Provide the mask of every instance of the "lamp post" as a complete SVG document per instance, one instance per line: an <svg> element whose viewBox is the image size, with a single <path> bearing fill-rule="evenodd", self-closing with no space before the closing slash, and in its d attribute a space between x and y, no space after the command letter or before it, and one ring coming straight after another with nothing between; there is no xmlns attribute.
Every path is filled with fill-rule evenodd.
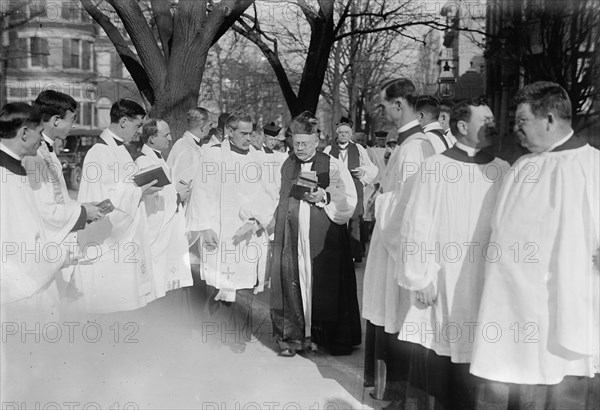
<svg viewBox="0 0 600 410"><path fill-rule="evenodd" d="M447 59L438 79L438 94L440 98L447 99L452 99L454 95L455 91L456 79L449 64Z"/></svg>

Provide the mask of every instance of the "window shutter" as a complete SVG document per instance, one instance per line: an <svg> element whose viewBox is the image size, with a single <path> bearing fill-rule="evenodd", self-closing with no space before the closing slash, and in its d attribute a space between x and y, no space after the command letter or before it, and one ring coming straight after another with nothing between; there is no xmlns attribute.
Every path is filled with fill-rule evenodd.
<svg viewBox="0 0 600 410"><path fill-rule="evenodd" d="M71 66L70 62L71 60L71 49L70 44L71 46L71 40L69 39L63 39L63 68L70 68Z"/></svg>
<svg viewBox="0 0 600 410"><path fill-rule="evenodd" d="M50 53L49 52L48 39L46 38L42 38L41 41L41 54L42 52L41 59L42 67L47 68L48 66L48 57Z"/></svg>
<svg viewBox="0 0 600 410"><path fill-rule="evenodd" d="M84 70L90 70L90 54L91 56L90 49L91 43L87 41L84 41L82 45L82 67L80 67Z"/></svg>
<svg viewBox="0 0 600 410"><path fill-rule="evenodd" d="M26 68L27 66L27 55L28 57L27 50L29 49L28 44L28 39L26 38L20 38L18 39L19 49L20 51L18 55L18 68Z"/></svg>

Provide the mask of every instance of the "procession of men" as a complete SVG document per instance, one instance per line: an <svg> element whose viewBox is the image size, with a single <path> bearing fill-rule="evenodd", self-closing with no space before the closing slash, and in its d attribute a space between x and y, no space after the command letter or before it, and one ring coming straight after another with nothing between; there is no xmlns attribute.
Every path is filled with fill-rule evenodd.
<svg viewBox="0 0 600 410"><path fill-rule="evenodd" d="M307 110L293 117L288 124L258 123L246 111L232 111L218 120L200 105L187 111L185 134L175 136L166 120L149 116L140 103L122 99L112 105L109 125L84 157L82 182L76 200L70 197L54 144L66 138L78 111L73 97L56 91L43 91L32 104L8 103L0 111L1 220L2 262L2 322L31 323L71 319L110 320L132 314L150 321L161 315L182 328L203 329L208 322L228 330L218 333L214 343L236 354L244 354L248 342L257 336L255 300L268 302L274 366L298 355L350 356L360 351L364 384L373 399L387 409L558 409L597 408L600 388L599 347L600 152L574 133L571 124L572 102L563 87L551 82L534 82L517 91L514 133L529 152L511 165L490 150L498 138L492 110L484 98L453 102L419 94L411 79L397 78L381 83L377 109L395 128L369 135L347 118L340 118L331 143L323 149L319 118ZM3 353L2 375L18 365L18 358ZM363 286L356 280L365 258ZM130 150L137 135L140 150Z"/></svg>

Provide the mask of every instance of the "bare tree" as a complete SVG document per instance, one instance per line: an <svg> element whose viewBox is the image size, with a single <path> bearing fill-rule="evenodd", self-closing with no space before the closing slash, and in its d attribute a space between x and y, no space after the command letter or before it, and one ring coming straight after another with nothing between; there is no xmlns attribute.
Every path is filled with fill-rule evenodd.
<svg viewBox="0 0 600 410"><path fill-rule="evenodd" d="M279 82L290 112L294 115L304 110L316 111L325 78L331 51L336 42L355 36L392 31L397 35L415 39L409 28L419 26L428 26L443 27L437 17L423 11L418 3L411 0L394 1L386 0L349 0L343 1L323 0L288 2L297 7L309 27L310 36L297 93L290 80L290 74L283 64L279 53L278 40L272 29L265 28L256 6L253 13L244 13L233 28L258 46L271 65ZM362 26L351 19L363 18L369 23Z"/></svg>
<svg viewBox="0 0 600 410"><path fill-rule="evenodd" d="M573 0L567 3L555 0L528 3L524 7L509 2L506 4L495 1L488 4L488 14L494 14L503 24L491 26L487 37L488 45L486 52L487 63L501 68L490 70L500 75L501 81L506 84L514 84L514 88L527 83L543 80L556 82L566 89L573 104L573 127L577 132L600 122L600 112L597 108L600 91L600 31L598 25L600 18L600 4L595 0ZM499 77L489 75L488 89L494 88Z"/></svg>
<svg viewBox="0 0 600 410"><path fill-rule="evenodd" d="M84 7L92 17L103 29L113 44L141 94L151 113L168 121L172 128L174 139L180 138L185 129L185 115L188 109L197 104L198 95L209 50L255 0L224 0L219 2L190 0L169 1L163 0L151 0L141 5L137 0L106 0L95 3L90 0L80 0ZM115 11L130 39L129 43L112 21L106 7L106 3ZM133 49L128 45L133 44Z"/></svg>

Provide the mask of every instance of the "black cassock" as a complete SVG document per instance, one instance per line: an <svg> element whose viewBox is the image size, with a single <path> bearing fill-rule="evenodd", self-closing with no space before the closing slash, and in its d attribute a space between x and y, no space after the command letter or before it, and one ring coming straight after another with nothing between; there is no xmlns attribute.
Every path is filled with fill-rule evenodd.
<svg viewBox="0 0 600 410"><path fill-rule="evenodd" d="M346 224L339 225L331 221L323 208L311 204L310 211L310 253L312 261L312 311L311 334L312 342L327 349L331 354L338 355L350 354L353 347L361 343L361 330L357 294L356 280L350 245L350 240ZM282 177L279 203L276 212L275 239L271 251L271 316L275 335L281 347L288 347L298 350L302 350L305 337L305 324L299 276L298 257L298 224L300 200L293 197L293 186L298 178L302 161L292 154L284 163L281 170ZM330 155L317 152L313 158L311 170L316 171L319 187L326 189L330 183Z"/></svg>

